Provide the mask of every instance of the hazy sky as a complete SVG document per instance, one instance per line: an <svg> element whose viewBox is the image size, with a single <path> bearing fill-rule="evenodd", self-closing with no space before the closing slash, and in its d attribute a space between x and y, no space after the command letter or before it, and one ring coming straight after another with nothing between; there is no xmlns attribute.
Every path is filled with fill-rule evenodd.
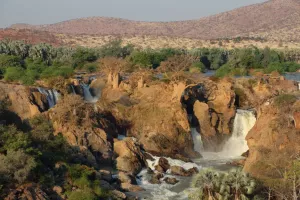
<svg viewBox="0 0 300 200"><path fill-rule="evenodd" d="M168 21L194 19L233 9L239 7L256 3L262 2L265 0L0 0L0 27L6 27L12 24L17 23L44 24L53 23L76 18L94 16L118 17L135 20L148 21Z"/></svg>

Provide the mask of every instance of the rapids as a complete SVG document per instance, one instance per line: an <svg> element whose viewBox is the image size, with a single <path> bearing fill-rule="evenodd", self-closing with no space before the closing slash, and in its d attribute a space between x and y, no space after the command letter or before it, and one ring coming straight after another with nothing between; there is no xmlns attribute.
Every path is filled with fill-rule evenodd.
<svg viewBox="0 0 300 200"><path fill-rule="evenodd" d="M206 168L212 168L223 171L227 171L234 167L226 163L241 159L241 154L247 151L248 147L245 138L248 133L254 125L256 121L256 118L253 111L245 110L237 110L237 112L234 121L234 125L232 135L225 144L221 152L205 152L201 138L201 135L197 132L196 128L191 128L191 134L193 138L194 146L194 150L202 154L203 158L193 160L194 163L186 163L177 159L166 158L169 162L171 166L176 165L180 166L186 169L196 167L200 170ZM138 173L137 180L138 185L144 188L145 192L140 192L136 195L142 199L154 200L183 200L188 199L188 192L193 189L189 187L193 177L180 177L171 175L168 170L164 176L165 177L174 177L180 182L175 185L168 185L162 181L162 184L154 184L148 183L151 177L147 172L147 168ZM155 165L158 163L159 157L153 156L154 160L147 160L148 165L153 171Z"/></svg>

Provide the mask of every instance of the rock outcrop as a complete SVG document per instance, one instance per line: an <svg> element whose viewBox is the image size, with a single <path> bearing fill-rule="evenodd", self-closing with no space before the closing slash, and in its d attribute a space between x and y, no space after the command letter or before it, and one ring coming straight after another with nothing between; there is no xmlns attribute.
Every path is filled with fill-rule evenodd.
<svg viewBox="0 0 300 200"><path fill-rule="evenodd" d="M114 151L117 155L116 164L117 169L120 171L128 173L134 175L138 174L145 165L145 158L139 146L140 145L136 143L133 138L125 138L124 140L115 142L114 145Z"/></svg>
<svg viewBox="0 0 300 200"><path fill-rule="evenodd" d="M48 106L47 100L45 95L38 92L39 91L35 88L27 87L22 85L3 83L5 82L0 82L0 91L1 95L0 100L2 100L6 99L10 102L9 110L17 114L22 120L30 118L42 112L47 110Z"/></svg>
<svg viewBox="0 0 300 200"><path fill-rule="evenodd" d="M106 163L111 163L113 156L113 138L118 136L118 131L117 125L113 117L110 113L101 112L97 112L92 104L86 104L81 97L74 95L67 95L59 102L55 108L48 113L49 118L52 120L55 131L56 134L61 133L66 139L69 144L80 149L84 153L86 158L90 163L94 165Z"/></svg>
<svg viewBox="0 0 300 200"><path fill-rule="evenodd" d="M300 101L292 102L285 102L283 101L279 103L277 98L283 99L288 97L279 96L265 103L258 108L257 117L257 121L255 125L248 134L246 138L249 148L249 153L245 163L244 170L257 177L276 177L280 174L274 174L275 171L285 170L300 152L300 143L299 130L295 128L293 114L295 110L299 110Z"/></svg>
<svg viewBox="0 0 300 200"><path fill-rule="evenodd" d="M188 85L184 91L184 94L181 99L182 104L185 108L190 120L190 124L198 129L202 137L203 142L206 149L211 149L215 150L218 145L223 142L224 138L228 137L231 132L232 128L233 121L235 114L235 94L233 89L233 85L232 81L225 79L215 82L207 80L196 84Z"/></svg>
<svg viewBox="0 0 300 200"><path fill-rule="evenodd" d="M296 82L288 80L283 80L277 79L273 80L269 78L253 78L251 79L237 79L234 84L236 96L236 105L241 108L246 109L258 107L271 98L276 96L281 93L289 93L293 92L298 91L298 86Z"/></svg>

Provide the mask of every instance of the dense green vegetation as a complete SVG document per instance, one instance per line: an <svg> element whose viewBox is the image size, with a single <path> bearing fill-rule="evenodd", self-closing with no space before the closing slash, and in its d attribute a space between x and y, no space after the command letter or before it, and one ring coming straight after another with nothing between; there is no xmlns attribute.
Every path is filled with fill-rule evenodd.
<svg viewBox="0 0 300 200"><path fill-rule="evenodd" d="M92 73L101 69L98 60L105 57L114 57L120 59L124 59L128 64L130 72L139 69L155 69L160 68L163 63L172 63L167 68L172 71L180 70L183 71L190 71L191 73L204 72L207 70L217 70L216 76L221 77L229 75L248 75L252 69L266 73L270 73L274 71L281 73L290 72L294 72L300 69L300 65L295 62L297 57L295 52L285 52L272 50L268 48L260 49L253 47L251 48L227 50L219 48L211 48L213 49L202 48L190 50L174 49L169 48L153 50L154 49L139 50L130 45L122 46L120 41L113 41L99 48L86 48L80 47L76 48L62 47L56 47L46 44L30 45L20 41L14 41L2 40L0 43L0 76L8 81L20 81L25 84L29 85L34 84L35 80L44 79L49 79L60 76L60 77L67 78L71 76L75 70L84 70ZM184 66L183 68L177 67L175 61Z"/></svg>
<svg viewBox="0 0 300 200"><path fill-rule="evenodd" d="M228 172L222 172L210 169L205 169L201 171L198 175L194 177L192 184L193 190L189 195L189 199L194 200L219 199L226 200L248 200L252 199L256 200L271 199L299 199L299 195L300 187L299 189L300 177L300 163L299 159L293 162L291 167L285 171L284 179L275 179L277 180L266 179L258 180L251 177L240 169L234 169Z"/></svg>
<svg viewBox="0 0 300 200"><path fill-rule="evenodd" d="M23 131L19 129L25 126L16 127L14 124L8 125L0 125L0 199L3 199L11 189L20 184L31 182L38 184L47 191L52 191L53 186L58 186L62 187L69 199L96 199L108 197L109 193L102 189L99 182L96 177L96 172L93 168L86 166L84 160L81 160L78 152L75 148L68 145L61 134L55 136L51 122L44 117L40 116L29 120L29 128ZM0 120L5 119L6 105L4 102L0 102Z"/></svg>
<svg viewBox="0 0 300 200"><path fill-rule="evenodd" d="M257 180L250 177L240 169L235 169L228 172L229 173L215 171L210 169L206 169L208 170L203 170L195 177L191 187L198 188L194 192L190 194L190 199L234 199L236 200L241 199L265 199L260 195L262 189Z"/></svg>

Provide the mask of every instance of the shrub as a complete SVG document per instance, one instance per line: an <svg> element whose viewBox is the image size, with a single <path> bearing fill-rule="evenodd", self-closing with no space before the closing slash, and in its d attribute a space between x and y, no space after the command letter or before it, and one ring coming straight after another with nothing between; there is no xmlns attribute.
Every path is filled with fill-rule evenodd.
<svg viewBox="0 0 300 200"><path fill-rule="evenodd" d="M49 67L44 70L41 75L41 78L48 78L60 76L66 78L70 77L73 73L73 69L71 67L63 66L61 67Z"/></svg>
<svg viewBox="0 0 300 200"><path fill-rule="evenodd" d="M23 68L19 67L8 67L6 70L5 74L4 75L4 79L7 81L15 81L22 80L20 79L24 76L25 70Z"/></svg>
<svg viewBox="0 0 300 200"><path fill-rule="evenodd" d="M0 155L0 175L7 177L8 180L12 179L17 181L19 183L24 183L24 181L28 178L31 171L36 167L36 163L33 157L29 156L30 155L25 154L23 150L20 150L16 151L8 151L6 156L4 155Z"/></svg>
<svg viewBox="0 0 300 200"><path fill-rule="evenodd" d="M99 57L102 58L107 57L111 57L124 58L132 53L133 49L133 46L131 45L127 45L123 47L122 46L122 41L120 40L116 40L112 41L103 46L99 49Z"/></svg>
<svg viewBox="0 0 300 200"><path fill-rule="evenodd" d="M275 62L277 63L270 63L265 70L265 73L270 73L276 71L281 74L282 74L288 70L287 66L283 63Z"/></svg>
<svg viewBox="0 0 300 200"><path fill-rule="evenodd" d="M89 193L95 195L95 196L104 198L109 196L109 193L105 190L101 188L101 186L100 181L96 179L96 171L93 169L86 166L77 164L78 165L73 165L68 167L68 174L70 178L72 181L72 185L76 186L78 188L82 191L89 191ZM71 192L70 197L71 198L72 197L72 193Z"/></svg>
<svg viewBox="0 0 300 200"><path fill-rule="evenodd" d="M22 67L22 59L20 57L16 56L0 54L0 74L4 74L7 68L10 67Z"/></svg>
<svg viewBox="0 0 300 200"><path fill-rule="evenodd" d="M27 150L31 145L31 141L28 135L23 133L23 132L18 131L16 127L14 126L0 126L0 152L10 151L16 151L20 149Z"/></svg>
<svg viewBox="0 0 300 200"><path fill-rule="evenodd" d="M222 77L230 75L232 71L231 67L228 65L224 65L218 69L215 74L216 77Z"/></svg>
<svg viewBox="0 0 300 200"><path fill-rule="evenodd" d="M84 189L82 190L76 191L72 191L70 194L68 199L71 200L98 200L98 197L94 194L92 190L88 189Z"/></svg>
<svg viewBox="0 0 300 200"><path fill-rule="evenodd" d="M203 170L193 179L192 187L197 188L190 196L190 199L251 199L259 197L260 188L256 180L252 178L247 174L243 172L239 169L232 170L228 173L220 172L209 169Z"/></svg>
<svg viewBox="0 0 300 200"><path fill-rule="evenodd" d="M39 141L48 141L50 140L52 135L53 135L54 130L51 123L48 120L41 116L37 116L29 120L29 123L32 129L31 132L31 137L36 140Z"/></svg>
<svg viewBox="0 0 300 200"><path fill-rule="evenodd" d="M98 58L95 51L93 49L83 48L78 48L74 54L72 55L73 59L73 67L75 68L83 66L86 62L93 62L97 60Z"/></svg>
<svg viewBox="0 0 300 200"><path fill-rule="evenodd" d="M137 65L142 68L153 68L153 56L152 54L145 51L135 51L130 55L129 60L133 65Z"/></svg>
<svg viewBox="0 0 300 200"><path fill-rule="evenodd" d="M291 94L281 94L283 95L278 95L280 96L276 97L274 102L276 106L280 107L282 106L294 104L297 100L297 97Z"/></svg>
<svg viewBox="0 0 300 200"><path fill-rule="evenodd" d="M189 70L191 73L201 73L199 72L204 73L206 70L205 65L201 62L195 62L197 63L193 63Z"/></svg>
<svg viewBox="0 0 300 200"><path fill-rule="evenodd" d="M91 73L96 72L98 68L97 63L89 63L85 65L84 68L86 70Z"/></svg>

